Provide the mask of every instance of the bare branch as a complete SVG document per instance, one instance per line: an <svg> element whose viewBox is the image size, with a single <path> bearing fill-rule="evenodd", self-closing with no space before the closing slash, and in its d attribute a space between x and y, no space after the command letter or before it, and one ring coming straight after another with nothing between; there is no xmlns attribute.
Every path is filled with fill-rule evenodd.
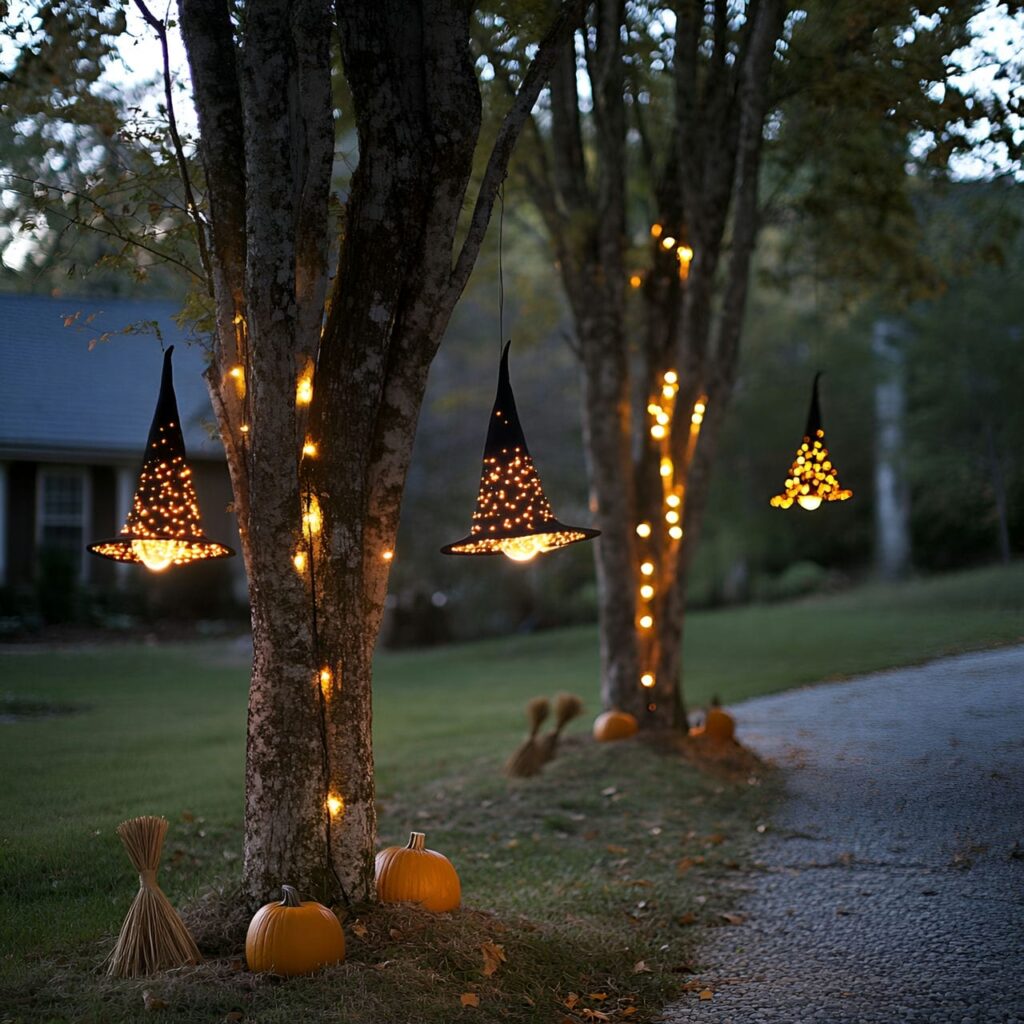
<svg viewBox="0 0 1024 1024"><path fill-rule="evenodd" d="M498 189L504 179L513 148L553 67L561 49L579 24L590 0L566 0L541 44L503 121L490 155L481 183L468 231L450 278L450 288L455 296L461 293L467 282L486 232Z"/></svg>
<svg viewBox="0 0 1024 1024"><path fill-rule="evenodd" d="M193 191L187 162L177 125L174 107L166 25L151 12L144 0L133 0L143 17L157 35L161 46L164 88L169 131L184 192L188 213L196 228L197 244L209 294L213 295L213 282L205 233L206 229L199 212Z"/></svg>

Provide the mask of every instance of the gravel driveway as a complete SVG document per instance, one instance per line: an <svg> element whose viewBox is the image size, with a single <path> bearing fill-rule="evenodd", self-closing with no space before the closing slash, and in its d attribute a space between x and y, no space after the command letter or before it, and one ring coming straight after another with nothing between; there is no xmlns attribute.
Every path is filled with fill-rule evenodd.
<svg viewBox="0 0 1024 1024"><path fill-rule="evenodd" d="M1024 646L970 655L750 701L735 709L741 739L784 769L788 793L759 852L765 870L747 879L737 904L748 917L742 924L713 929L700 953L698 977L715 992L709 1002L692 993L666 1011L664 1021L751 1024L770 1022L981 1024L1024 1021Z"/></svg>

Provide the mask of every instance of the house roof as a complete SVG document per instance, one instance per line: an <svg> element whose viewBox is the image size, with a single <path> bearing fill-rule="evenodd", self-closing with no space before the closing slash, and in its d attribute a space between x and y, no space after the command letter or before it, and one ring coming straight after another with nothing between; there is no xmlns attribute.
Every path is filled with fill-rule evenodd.
<svg viewBox="0 0 1024 1024"><path fill-rule="evenodd" d="M223 458L223 449L213 430L214 416L202 374L206 364L205 352L196 341L190 342L172 319L178 307L174 301L56 298L45 296L0 295L0 454L79 458L98 456L138 460L144 448L159 389L163 350L155 330L138 326L155 322L165 346L174 343L174 380L187 450L192 457Z"/></svg>

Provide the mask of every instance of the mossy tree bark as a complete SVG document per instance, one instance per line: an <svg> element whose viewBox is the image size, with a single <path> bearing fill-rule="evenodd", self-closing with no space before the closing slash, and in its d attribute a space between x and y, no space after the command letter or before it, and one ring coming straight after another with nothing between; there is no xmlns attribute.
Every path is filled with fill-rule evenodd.
<svg viewBox="0 0 1024 1024"><path fill-rule="evenodd" d="M406 473L430 363L475 260L511 150L559 50L582 15L584 0L563 3L504 116L459 245L456 240L480 132L481 100L469 45L469 7L453 0L325 2L321 0L261 0L245 5L242 21L232 22L229 5L180 0L180 18L191 70L204 175L216 336L208 380L231 473L250 590L254 647L246 762L245 891L252 902L265 901L287 882L307 896L360 902L372 898L375 825L371 711L372 655L380 624ZM359 160L339 229L332 227L330 192L334 144L330 39L336 29L358 130Z"/></svg>

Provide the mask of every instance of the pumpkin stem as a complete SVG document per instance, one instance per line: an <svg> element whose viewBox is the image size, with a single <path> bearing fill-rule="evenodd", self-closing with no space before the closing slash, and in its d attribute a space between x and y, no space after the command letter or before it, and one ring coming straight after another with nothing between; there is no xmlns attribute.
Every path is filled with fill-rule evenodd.
<svg viewBox="0 0 1024 1024"><path fill-rule="evenodd" d="M289 907L301 907L301 901L298 893L296 889L289 885L282 885L281 888L283 899L279 905Z"/></svg>
<svg viewBox="0 0 1024 1024"><path fill-rule="evenodd" d="M407 845L406 849L421 851L425 849L425 834L421 832L411 832L409 841Z"/></svg>

